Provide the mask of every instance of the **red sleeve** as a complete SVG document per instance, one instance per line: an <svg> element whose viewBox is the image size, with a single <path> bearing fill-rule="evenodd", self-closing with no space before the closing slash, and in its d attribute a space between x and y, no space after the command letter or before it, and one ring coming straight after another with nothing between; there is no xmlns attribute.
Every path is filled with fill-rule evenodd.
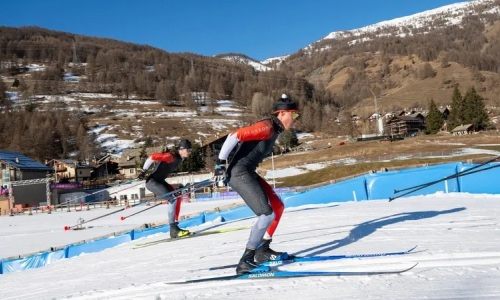
<svg viewBox="0 0 500 300"><path fill-rule="evenodd" d="M273 125L271 120L263 120L252 125L245 127L241 128L235 132L239 141L265 140L269 139L274 133Z"/></svg>
<svg viewBox="0 0 500 300"><path fill-rule="evenodd" d="M159 161L163 162L170 163L174 161L174 158L172 154L168 152L164 152L166 153L154 153L150 155L150 158L155 161Z"/></svg>

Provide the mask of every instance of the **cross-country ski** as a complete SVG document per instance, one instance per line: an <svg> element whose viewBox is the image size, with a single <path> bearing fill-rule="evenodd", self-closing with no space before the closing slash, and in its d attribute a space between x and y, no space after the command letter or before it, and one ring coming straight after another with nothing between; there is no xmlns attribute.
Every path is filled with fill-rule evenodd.
<svg viewBox="0 0 500 300"><path fill-rule="evenodd" d="M328 276L366 276L381 275L400 274L408 271L414 268L418 264L415 264L409 267L401 269L384 270L350 271L280 271L254 272L238 275L226 275L209 277L183 280L185 281L170 282L168 283L175 284L199 283L202 282L215 281L253 279L271 279L303 277Z"/></svg>
<svg viewBox="0 0 500 300"><path fill-rule="evenodd" d="M366 254L349 254L326 256L297 256L293 258L289 259L281 260L273 260L262 263L261 265L266 266L276 266L294 263L306 262L323 261L335 260L348 259L365 258L376 257L395 256L408 254L415 253L416 246L415 246L407 250L391 252L368 253ZM230 268L234 268L237 266L234 264L228 264L230 265L225 265L213 267L209 268L209 270L216 270Z"/></svg>

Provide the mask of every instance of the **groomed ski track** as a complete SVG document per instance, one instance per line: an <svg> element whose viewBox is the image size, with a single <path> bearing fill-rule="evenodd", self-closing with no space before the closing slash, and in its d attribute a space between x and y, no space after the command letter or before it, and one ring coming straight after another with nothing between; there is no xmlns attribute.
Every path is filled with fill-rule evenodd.
<svg viewBox="0 0 500 300"><path fill-rule="evenodd" d="M500 216L500 196L447 194L439 196L399 199L393 202L381 201L352 202L319 206L306 206L285 211L272 245L274 249L304 256L357 254L405 250L417 244L420 251L410 255L339 260L326 263L289 264L278 269L289 271L326 271L331 270L354 271L404 267L418 263L411 271L396 275L317 277L304 277L279 280L236 280L177 285L168 282L221 275L233 275L235 270L207 271L212 266L236 263L241 255L250 229L179 240L134 250L129 243L99 252L64 260L43 268L8 274L1 277L2 284L10 288L0 290L0 299L217 299L221 300L238 299L415 299L500 299L500 263L499 236ZM254 218L225 225L229 227L251 226ZM65 232L76 235L84 230Z"/></svg>

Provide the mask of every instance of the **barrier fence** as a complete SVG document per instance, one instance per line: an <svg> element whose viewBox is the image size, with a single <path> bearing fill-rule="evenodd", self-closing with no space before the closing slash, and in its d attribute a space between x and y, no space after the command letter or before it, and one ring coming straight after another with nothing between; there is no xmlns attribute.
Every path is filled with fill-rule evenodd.
<svg viewBox="0 0 500 300"><path fill-rule="evenodd" d="M334 202L360 201L371 200L388 200L395 195L395 191L407 191L409 187L423 187L408 193L405 197L443 192L461 192L475 194L500 194L500 186L497 181L500 173L499 163L488 163L478 167L472 164L454 163L394 171L378 172L367 174L343 181L295 193L293 189L281 190L280 194L287 208L309 204L326 204ZM169 231L169 225L159 227L135 230L88 242L69 245L61 249L57 249L25 257L0 260L0 274L40 267L47 265L61 259L74 257L82 253L90 253L99 251L152 234ZM185 228L198 225L217 219L224 221L236 220L253 216L251 211L247 206L243 205L235 208L213 212L203 212L196 216L180 221L180 226ZM466 175L468 169L474 169L478 172L470 172ZM455 174L464 174L464 176L452 176ZM403 197L397 201L404 201Z"/></svg>

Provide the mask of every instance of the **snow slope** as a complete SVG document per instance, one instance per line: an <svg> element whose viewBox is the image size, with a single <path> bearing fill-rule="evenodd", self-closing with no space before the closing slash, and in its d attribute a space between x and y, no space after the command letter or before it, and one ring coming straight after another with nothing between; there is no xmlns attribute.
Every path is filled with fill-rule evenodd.
<svg viewBox="0 0 500 300"><path fill-rule="evenodd" d="M285 250L298 255L329 255L366 253L404 250L418 244L417 252L406 256L343 260L326 263L314 263L281 267L288 270L346 270L387 269L418 264L414 269L404 274L350 277L327 277L226 281L181 285L168 284L173 281L223 274L233 274L234 270L207 271L208 267L236 263L241 255L249 233L248 229L161 243L148 247L133 249L134 244L166 238L162 235L152 236L100 252L63 260L42 268L1 275L0 299L228 299L472 299L500 299L500 195L478 195L451 193L399 199L389 203L385 200L336 203L318 206L304 206L286 210L271 246L277 250ZM0 217L0 228L23 228L22 235L1 242L2 247L27 250L25 240L32 240L35 248L41 245L34 242L41 237L48 243L57 244L62 242L61 234L77 235L90 235L97 227L79 231L59 232L62 224L73 223L77 213L57 213L58 222L54 221L56 215L39 215L36 223L25 221L34 216ZM164 215L165 207L145 212L142 218L153 222ZM96 221L95 225L119 226L119 220L115 217L109 220ZM225 225L229 228L252 225L253 218ZM200 202L184 210L206 210ZM9 234L9 230L3 229L2 236Z"/></svg>

